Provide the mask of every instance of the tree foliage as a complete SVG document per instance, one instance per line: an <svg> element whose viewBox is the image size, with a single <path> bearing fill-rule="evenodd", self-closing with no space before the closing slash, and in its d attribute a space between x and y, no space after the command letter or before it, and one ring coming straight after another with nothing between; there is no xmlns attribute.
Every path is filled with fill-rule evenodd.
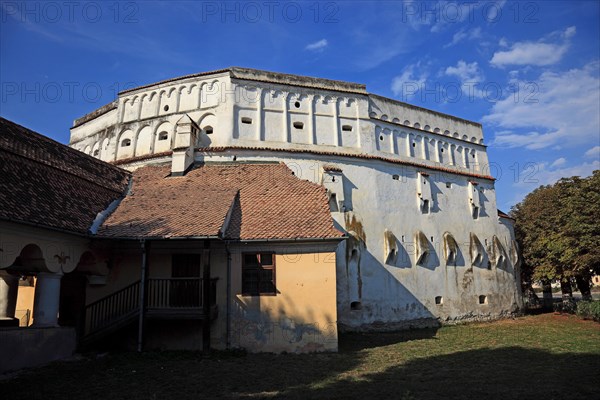
<svg viewBox="0 0 600 400"><path fill-rule="evenodd" d="M554 281L569 282L575 278L580 287L585 279L588 283L592 273L600 273L600 171L596 170L589 178L570 177L561 179L554 185L541 186L526 196L524 200L511 209L512 216L516 219L515 228L516 239L522 250L523 261L522 272L522 280L525 285L530 285L532 281Z"/></svg>

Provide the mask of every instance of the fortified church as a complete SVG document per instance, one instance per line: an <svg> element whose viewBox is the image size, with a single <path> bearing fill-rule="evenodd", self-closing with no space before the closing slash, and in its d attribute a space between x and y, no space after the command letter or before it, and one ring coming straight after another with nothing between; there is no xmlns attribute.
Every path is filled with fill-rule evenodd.
<svg viewBox="0 0 600 400"><path fill-rule="evenodd" d="M137 348L245 348L251 351L297 352L337 350L337 331L390 330L498 318L512 314L520 308L519 257L510 217L497 210L495 190L480 124L372 94L359 84L234 67L185 76L121 92L116 100L74 121L69 148L2 118L0 126L1 193L0 229L0 318L14 321L17 297L25 293L24 282L31 282L32 327L73 326L79 347L116 337Z"/></svg>

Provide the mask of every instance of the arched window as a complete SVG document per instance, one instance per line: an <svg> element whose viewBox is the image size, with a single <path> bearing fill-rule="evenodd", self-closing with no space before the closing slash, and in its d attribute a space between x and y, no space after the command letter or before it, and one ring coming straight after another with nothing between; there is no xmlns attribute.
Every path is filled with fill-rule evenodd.
<svg viewBox="0 0 600 400"><path fill-rule="evenodd" d="M446 232L443 237L444 239L444 254L447 265L456 265L457 256L458 252L458 245L456 241L452 235L448 232Z"/></svg>
<svg viewBox="0 0 600 400"><path fill-rule="evenodd" d="M168 139L168 132L164 131L163 131L159 133L158 138L159 141L163 141Z"/></svg>
<svg viewBox="0 0 600 400"><path fill-rule="evenodd" d="M416 253L416 264L422 266L426 264L430 251L430 246L426 236L422 231L418 231L415 235Z"/></svg>

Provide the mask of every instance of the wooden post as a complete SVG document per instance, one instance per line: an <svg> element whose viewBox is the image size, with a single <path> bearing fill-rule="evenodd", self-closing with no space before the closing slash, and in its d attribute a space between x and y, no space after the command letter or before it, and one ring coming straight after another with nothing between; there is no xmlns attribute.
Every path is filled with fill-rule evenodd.
<svg viewBox="0 0 600 400"><path fill-rule="evenodd" d="M147 258L147 243L143 238L141 241L142 259L140 284L139 303L138 339L137 350L139 352L143 351L144 334L145 320L146 298L146 293L147 269L148 265Z"/></svg>
<svg viewBox="0 0 600 400"><path fill-rule="evenodd" d="M210 350L211 345L210 342L210 323L211 325L210 312L211 286L210 277L211 279L210 268L210 243L207 239L204 243L203 254L202 252L203 274L203 308L204 318L202 323L203 343L203 351L206 355Z"/></svg>

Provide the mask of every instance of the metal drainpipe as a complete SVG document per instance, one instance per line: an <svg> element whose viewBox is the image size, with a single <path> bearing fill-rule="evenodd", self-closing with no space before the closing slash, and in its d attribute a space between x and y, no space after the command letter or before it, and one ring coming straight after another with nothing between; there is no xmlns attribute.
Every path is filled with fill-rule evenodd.
<svg viewBox="0 0 600 400"><path fill-rule="evenodd" d="M143 238L140 242L142 251L142 258L141 273L139 301L139 313L138 334L138 338L137 351L141 352L143 347L144 323L145 304L146 300L145 290L147 259L147 251L146 242Z"/></svg>
<svg viewBox="0 0 600 400"><path fill-rule="evenodd" d="M226 301L226 348L230 350L231 344L230 335L231 325L231 253L229 247L229 243L226 242L227 264Z"/></svg>

